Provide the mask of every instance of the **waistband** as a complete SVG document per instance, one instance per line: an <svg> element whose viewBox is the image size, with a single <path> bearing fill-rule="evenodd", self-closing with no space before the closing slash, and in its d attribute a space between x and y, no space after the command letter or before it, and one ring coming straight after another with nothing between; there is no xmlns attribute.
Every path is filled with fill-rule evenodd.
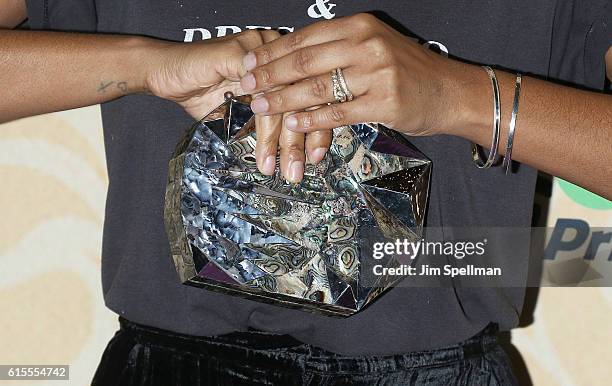
<svg viewBox="0 0 612 386"><path fill-rule="evenodd" d="M255 330L243 331L212 337L186 335L136 323L120 317L120 332L129 334L136 343L202 356L215 358L216 360L274 368L295 366L313 371L339 373L359 371L373 373L390 372L428 366L439 366L480 356L499 346L497 339L498 327L492 323L476 335L458 344L433 350L413 352L397 355L375 356L349 356L333 353L318 347L301 342L290 336Z"/></svg>

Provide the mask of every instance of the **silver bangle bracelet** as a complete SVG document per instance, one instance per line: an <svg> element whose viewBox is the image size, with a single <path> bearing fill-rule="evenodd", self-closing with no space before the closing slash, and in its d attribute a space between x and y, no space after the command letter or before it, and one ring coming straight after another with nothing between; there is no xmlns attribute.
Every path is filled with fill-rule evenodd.
<svg viewBox="0 0 612 386"><path fill-rule="evenodd" d="M502 166L505 170L506 175L511 172L512 158L512 153L514 138L517 117L518 113L520 97L522 80L522 74L517 74L515 85L515 92L514 96L512 113L509 128L506 149Z"/></svg>
<svg viewBox="0 0 612 386"><path fill-rule="evenodd" d="M493 92L493 101L494 115L493 132L491 148L487 160L483 160L481 154L482 148L479 144L472 143L472 153L473 159L478 168L484 169L488 168L494 164L497 158L500 135L500 129L501 111L499 87L495 73L491 67L487 66L481 67L487 72L491 81Z"/></svg>

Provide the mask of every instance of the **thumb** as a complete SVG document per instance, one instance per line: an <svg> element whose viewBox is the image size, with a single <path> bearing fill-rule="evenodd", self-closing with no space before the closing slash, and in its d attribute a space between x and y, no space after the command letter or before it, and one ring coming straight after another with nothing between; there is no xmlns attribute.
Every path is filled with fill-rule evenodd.
<svg viewBox="0 0 612 386"><path fill-rule="evenodd" d="M180 103L187 112L194 118L198 120L203 118L224 102L225 98L224 96L226 92L230 92L236 95L240 95L244 94L239 82L234 82L226 80L209 88L204 94L193 97L185 101Z"/></svg>

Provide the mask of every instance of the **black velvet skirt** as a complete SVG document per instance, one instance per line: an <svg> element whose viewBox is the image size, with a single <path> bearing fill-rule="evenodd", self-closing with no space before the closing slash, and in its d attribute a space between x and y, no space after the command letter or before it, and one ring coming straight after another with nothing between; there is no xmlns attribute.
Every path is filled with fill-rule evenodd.
<svg viewBox="0 0 612 386"><path fill-rule="evenodd" d="M184 335L136 324L120 317L120 329L108 344L92 382L93 386L190 386L213 385L401 385L473 385L477 386L496 385L517 385L508 358L498 342L495 328L489 327L479 334L458 345L436 350L389 356L343 356L300 342L287 335L280 335L257 331L240 332L214 337L199 337Z"/></svg>

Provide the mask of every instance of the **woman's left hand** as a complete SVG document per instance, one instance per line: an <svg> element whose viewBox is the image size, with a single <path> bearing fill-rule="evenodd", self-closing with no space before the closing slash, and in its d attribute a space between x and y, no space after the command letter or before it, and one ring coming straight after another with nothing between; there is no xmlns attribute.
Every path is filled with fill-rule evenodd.
<svg viewBox="0 0 612 386"><path fill-rule="evenodd" d="M368 13L316 23L252 50L244 59L245 68L249 71L240 81L245 93L262 93L252 101L251 107L256 114L265 116L284 114L283 129L258 128L256 157L261 161L275 159L280 141L281 172L290 182L299 182L302 178L307 153L309 162L316 163L323 158L331 140L331 129L339 126L364 122L378 122L413 136L429 135L447 132L451 129L452 119L460 110L460 97L457 92L458 76L467 67L474 67L447 58L423 47ZM343 103L334 103L331 73L335 68L341 68L354 100ZM261 170L265 174L271 174L271 170Z"/></svg>

